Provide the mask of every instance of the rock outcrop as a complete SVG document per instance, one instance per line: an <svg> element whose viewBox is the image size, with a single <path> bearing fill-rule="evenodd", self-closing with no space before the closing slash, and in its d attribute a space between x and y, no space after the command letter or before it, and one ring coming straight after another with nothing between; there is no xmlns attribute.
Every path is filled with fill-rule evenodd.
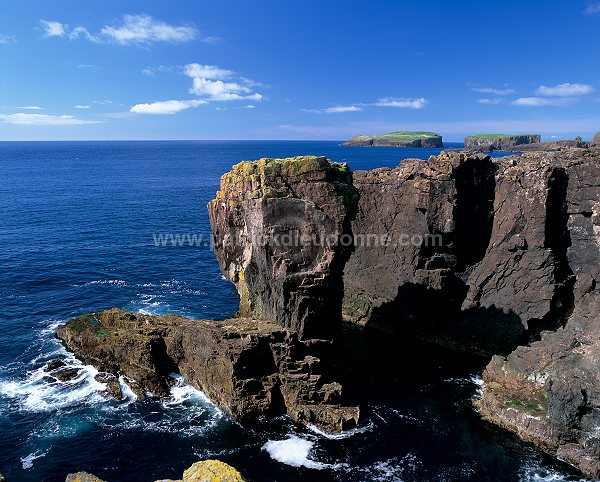
<svg viewBox="0 0 600 482"><path fill-rule="evenodd" d="M218 460L206 460L204 461L196 462L183 473L183 482L246 482L246 479L234 468L225 463Z"/></svg>
<svg viewBox="0 0 600 482"><path fill-rule="evenodd" d="M301 338L329 338L341 320L341 302L343 294L342 271L350 250L337 241L348 238L347 246L351 247L350 222L355 213L358 199L357 189L352 185L352 175L345 164L330 163L325 157L298 157L290 159L264 159L254 162L243 162L234 166L230 172L222 176L220 190L208 207L213 234L214 248L221 270L226 277L235 284L240 296L239 315L267 320L297 331Z"/></svg>
<svg viewBox="0 0 600 482"><path fill-rule="evenodd" d="M581 148L589 148L591 143L579 140L559 140L557 141L543 142L518 145L509 150L522 152L535 151L558 151L566 149Z"/></svg>
<svg viewBox="0 0 600 482"><path fill-rule="evenodd" d="M522 438L544 448L561 459L571 463L593 478L600 478L600 335L600 291L598 284L600 275L600 152L593 155L580 153L561 160L562 175L560 197L551 203L561 208L562 213L554 218L555 223L549 240L553 240L559 251L555 268L567 275L568 290L559 296L550 316L560 323L556 330L543 330L537 339L517 349L507 357L494 357L483 374L485 384L483 397L479 404L485 417L515 432Z"/></svg>
<svg viewBox="0 0 600 482"><path fill-rule="evenodd" d="M465 149L475 149L483 152L496 151L509 151L513 150L518 146L534 143L541 143L541 135L518 135L496 134L480 134L478 135L466 137L464 140Z"/></svg>
<svg viewBox="0 0 600 482"><path fill-rule="evenodd" d="M154 482L248 482L241 473L233 467L221 461L210 459L197 462L184 471L182 479L177 480L165 479L158 480ZM65 482L105 482L99 478L86 472L78 472L67 475Z"/></svg>
<svg viewBox="0 0 600 482"><path fill-rule="evenodd" d="M196 320L174 315L156 316L136 314L117 309L106 311L78 317L57 328L57 336L82 360L113 376L124 376L133 391L141 398L148 395L167 396L174 381L170 375L176 372L181 373L187 382L201 390L215 403L233 417L241 419L258 415L288 413L296 422L313 424L333 433L354 427L358 420L358 408L341 405L342 386L325 376L320 355L327 356L330 342L317 340L301 341L296 333L276 324L249 318L238 318L220 321Z"/></svg>
<svg viewBox="0 0 600 482"><path fill-rule="evenodd" d="M344 271L344 312L346 319L366 326L376 326L398 333L406 333L460 349L495 356L484 373L484 397L479 403L483 415L595 477L600 476L600 375L600 290L597 285L600 273L600 149L571 149L560 152L535 152L496 160L482 155L449 153L425 161L409 160L394 169L381 169L353 174L360 196L358 213L351 227L358 241Z"/></svg>
<svg viewBox="0 0 600 482"><path fill-rule="evenodd" d="M599 132L595 134L593 138L593 144L598 145L600 145L600 132Z"/></svg>
<svg viewBox="0 0 600 482"><path fill-rule="evenodd" d="M442 136L436 133L430 132L390 132L392 133L382 134L371 136L361 135L355 136L341 145L356 146L395 147L430 148L443 148L443 143Z"/></svg>
<svg viewBox="0 0 600 482"><path fill-rule="evenodd" d="M76 473L68 474L64 482L106 482L101 479L93 475L86 472L78 472Z"/></svg>

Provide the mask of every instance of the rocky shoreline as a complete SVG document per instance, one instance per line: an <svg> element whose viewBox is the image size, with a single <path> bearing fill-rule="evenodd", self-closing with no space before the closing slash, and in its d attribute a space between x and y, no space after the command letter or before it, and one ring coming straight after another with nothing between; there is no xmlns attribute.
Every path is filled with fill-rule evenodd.
<svg viewBox="0 0 600 482"><path fill-rule="evenodd" d="M467 352L475 352L492 359L483 374L483 398L476 403L483 417L577 467L590 477L600 477L600 320L600 149L593 148L531 153L496 159L473 153L443 153L428 160L404 160L397 168L355 172L319 156L242 162L222 177L220 190L208 207L219 265L224 275L235 284L241 299L237 318L221 321L193 320L175 316L154 317L113 310L77 318L58 328L57 334L78 357L112 376L124 375L135 381L140 393L166 394L169 387L168 373L177 371L236 419L263 413L288 413L296 422L313 424L329 431L341 431L358 424L359 409L343 397L335 366L340 327L346 322L429 341Z"/></svg>

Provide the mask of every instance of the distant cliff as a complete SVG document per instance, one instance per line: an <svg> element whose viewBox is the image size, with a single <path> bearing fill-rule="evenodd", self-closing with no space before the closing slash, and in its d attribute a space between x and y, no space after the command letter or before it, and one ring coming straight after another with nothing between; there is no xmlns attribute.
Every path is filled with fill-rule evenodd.
<svg viewBox="0 0 600 482"><path fill-rule="evenodd" d="M393 147L408 147L439 148L443 147L442 136L436 133L430 132L413 132L400 131L370 136L363 135L355 136L341 145L354 146L370 146Z"/></svg>
<svg viewBox="0 0 600 482"><path fill-rule="evenodd" d="M466 137L464 141L465 147L467 149L475 149L488 152L496 150L503 151L511 151L515 146L534 143L541 143L541 135L530 135L532 134L522 135L494 134L479 134L472 136Z"/></svg>
<svg viewBox="0 0 600 482"><path fill-rule="evenodd" d="M600 132L599 132L594 135L593 140L592 142L597 145L600 145Z"/></svg>

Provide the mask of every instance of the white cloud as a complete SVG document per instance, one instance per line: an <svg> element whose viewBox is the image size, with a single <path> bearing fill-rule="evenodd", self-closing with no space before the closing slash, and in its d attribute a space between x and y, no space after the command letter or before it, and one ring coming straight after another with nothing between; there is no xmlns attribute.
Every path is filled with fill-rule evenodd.
<svg viewBox="0 0 600 482"><path fill-rule="evenodd" d="M519 98L512 102L513 105L520 106L533 107L556 106L562 106L562 107L571 105L577 101L577 99L569 97L556 98L540 97L525 97L523 98Z"/></svg>
<svg viewBox="0 0 600 482"><path fill-rule="evenodd" d="M500 89L488 87L478 87L476 86L471 88L474 92L477 92L487 94L491 94L501 96L509 95L515 93L515 90L510 88Z"/></svg>
<svg viewBox="0 0 600 482"><path fill-rule="evenodd" d="M351 105L349 106L336 106L328 108L318 109L302 109L303 112L316 113L320 114L322 113L333 114L337 113L354 112L363 111L362 107L355 105Z"/></svg>
<svg viewBox="0 0 600 482"><path fill-rule="evenodd" d="M70 115L52 115L38 114L17 113L13 114L0 114L0 119L9 124L26 125L51 126L95 124L103 121L84 120L76 118Z"/></svg>
<svg viewBox="0 0 600 482"><path fill-rule="evenodd" d="M585 14L592 15L599 14L600 12L600 2L594 2L596 3L589 4L584 11Z"/></svg>
<svg viewBox="0 0 600 482"><path fill-rule="evenodd" d="M14 35L10 35L0 34L0 44L4 44L15 43L17 42L16 38Z"/></svg>
<svg viewBox="0 0 600 482"><path fill-rule="evenodd" d="M97 66L93 64L79 64L78 63L77 68L84 69L93 69L97 68Z"/></svg>
<svg viewBox="0 0 600 482"><path fill-rule="evenodd" d="M91 33L87 28L80 26L71 29L65 24L53 21L40 20L45 37L67 37L71 40L83 39L97 43L108 43L113 42L122 45L148 45L160 42L178 43L190 41L196 38L198 32L195 27L188 25L173 25L145 14L133 15L129 14L123 16L121 22L115 25L106 25L96 34Z"/></svg>
<svg viewBox="0 0 600 482"><path fill-rule="evenodd" d="M201 41L207 44L212 45L217 45L221 43L222 41L222 39L218 36L209 36L202 38Z"/></svg>
<svg viewBox="0 0 600 482"><path fill-rule="evenodd" d="M250 109L255 109L256 106L251 104L249 104L242 107L245 107L243 108Z"/></svg>
<svg viewBox="0 0 600 482"><path fill-rule="evenodd" d="M394 107L401 108L420 109L424 107L429 102L424 98L397 98L387 97L378 100L374 105L381 107Z"/></svg>
<svg viewBox="0 0 600 482"><path fill-rule="evenodd" d="M585 95L592 93L595 89L591 85L576 83L565 83L554 86L548 86L542 85L536 89L536 95L552 97L567 97Z"/></svg>
<svg viewBox="0 0 600 482"><path fill-rule="evenodd" d="M15 107L18 109L33 110L43 110L43 107L35 105L29 105L25 106L19 106Z"/></svg>
<svg viewBox="0 0 600 482"><path fill-rule="evenodd" d="M86 105L78 104L74 106L77 109L88 109L92 107L90 105Z"/></svg>
<svg viewBox="0 0 600 482"><path fill-rule="evenodd" d="M503 101L502 99L498 98L484 98L476 100L478 103L486 105L497 105L502 103Z"/></svg>
<svg viewBox="0 0 600 482"><path fill-rule="evenodd" d="M100 37L91 34L86 28L82 27L76 27L68 35L70 40L76 40L82 38L88 40L92 42L99 43L102 41Z"/></svg>
<svg viewBox="0 0 600 482"><path fill-rule="evenodd" d="M148 44L158 42L165 42L178 43L193 40L197 34L197 29L191 26L175 26L154 18L145 14L138 15L124 15L122 24L114 26L106 26L102 28L100 33L104 36L113 40L118 43L123 45L130 44Z"/></svg>
<svg viewBox="0 0 600 482"><path fill-rule="evenodd" d="M44 30L44 37L62 37L66 34L67 26L59 22L53 21L40 20L41 25Z"/></svg>
<svg viewBox="0 0 600 482"><path fill-rule="evenodd" d="M231 78L233 76L233 72L229 70L219 68L218 66L203 65L196 63L191 63L193 64L188 64L184 67L184 71L186 75L192 78L198 77L202 77L208 79L214 80Z"/></svg>
<svg viewBox="0 0 600 482"><path fill-rule="evenodd" d="M240 82L233 81L234 73L229 70L222 69L216 66L210 66L194 63L184 66L184 74L192 79L192 86L188 92L211 101L253 100L254 101L261 101L263 97L260 93L254 92L249 86L240 84L243 80L239 79ZM232 79L232 81L224 82L223 79Z"/></svg>
<svg viewBox="0 0 600 482"><path fill-rule="evenodd" d="M207 101L196 99L190 100L174 100L137 104L130 108L130 112L141 114L166 115L171 115L188 109L197 107L201 105L207 104Z"/></svg>

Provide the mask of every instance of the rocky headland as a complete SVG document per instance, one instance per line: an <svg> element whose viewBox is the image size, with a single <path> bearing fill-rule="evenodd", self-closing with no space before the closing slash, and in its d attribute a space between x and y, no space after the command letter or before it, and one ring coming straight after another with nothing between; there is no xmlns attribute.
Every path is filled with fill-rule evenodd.
<svg viewBox="0 0 600 482"><path fill-rule="evenodd" d="M474 149L482 152L501 151L508 151L515 150L519 146L541 142L541 135L524 134L520 135L504 134L479 134L477 135L469 136L464 139L464 145L465 149Z"/></svg>
<svg viewBox="0 0 600 482"><path fill-rule="evenodd" d="M439 148L443 147L443 143L442 136L436 133L430 132L417 132L400 131L370 136L364 135L355 136L341 145L350 146L369 146L392 147L434 148Z"/></svg>
<svg viewBox="0 0 600 482"><path fill-rule="evenodd" d="M317 156L240 163L222 177L220 190L208 207L213 230L215 251L222 273L234 283L241 297L238 317L222 321L192 320L176 316L154 317L113 310L77 318L58 328L58 336L82 359L111 376L126 375L141 393L166 394L171 372L177 371L230 414L238 418L265 413L288 413L294 420L337 432L357 424L359 409L344 398L338 377L340 328L344 322L401 335L404 340L417 338L487 358L482 398L475 401L481 416L573 465L592 478L600 476L600 164L600 148L572 149L554 152L533 152L496 159L480 154L447 152L426 160L406 160L393 169L351 172L348 167Z"/></svg>

